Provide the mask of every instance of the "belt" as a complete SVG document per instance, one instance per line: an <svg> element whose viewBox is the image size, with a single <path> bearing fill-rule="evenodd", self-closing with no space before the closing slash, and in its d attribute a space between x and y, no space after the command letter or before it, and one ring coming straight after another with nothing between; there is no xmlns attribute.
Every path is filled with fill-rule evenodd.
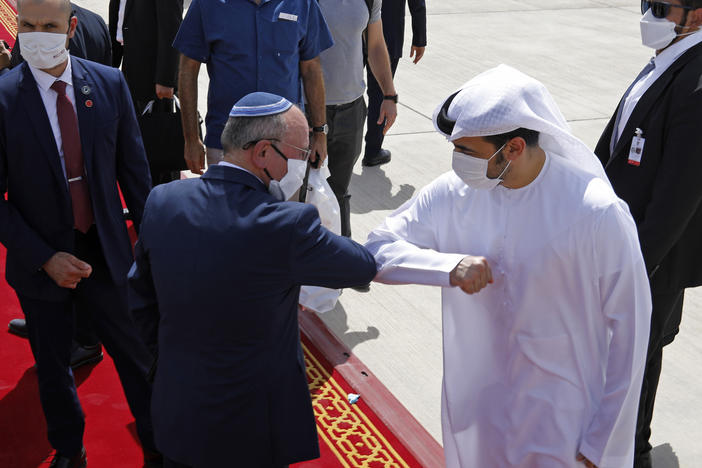
<svg viewBox="0 0 702 468"><path fill-rule="evenodd" d="M330 110L342 110L350 108L354 106L358 101L363 99L363 96L360 96L360 97L353 101L349 103L340 104L332 105L326 105L326 108Z"/></svg>

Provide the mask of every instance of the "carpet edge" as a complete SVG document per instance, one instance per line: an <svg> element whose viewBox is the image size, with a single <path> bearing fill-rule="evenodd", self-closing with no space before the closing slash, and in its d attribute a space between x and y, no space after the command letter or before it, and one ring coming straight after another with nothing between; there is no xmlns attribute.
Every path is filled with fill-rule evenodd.
<svg viewBox="0 0 702 468"><path fill-rule="evenodd" d="M442 447L380 381L344 343L340 341L315 312L305 309L300 309L299 314L300 329L319 351L349 384L361 395L365 402L419 463L426 467L445 467L445 461Z"/></svg>

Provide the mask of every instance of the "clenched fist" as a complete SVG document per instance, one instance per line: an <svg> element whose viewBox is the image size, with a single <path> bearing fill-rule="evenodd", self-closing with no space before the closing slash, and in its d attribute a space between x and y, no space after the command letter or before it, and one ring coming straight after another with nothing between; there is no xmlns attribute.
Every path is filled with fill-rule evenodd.
<svg viewBox="0 0 702 468"><path fill-rule="evenodd" d="M473 294L478 292L494 281L493 280L491 270L485 257L466 256L450 273L450 284L461 288L466 294Z"/></svg>
<svg viewBox="0 0 702 468"><path fill-rule="evenodd" d="M42 266L44 270L56 283L59 287L75 289L80 281L84 278L89 277L92 272L92 268L89 264L66 252L57 252Z"/></svg>

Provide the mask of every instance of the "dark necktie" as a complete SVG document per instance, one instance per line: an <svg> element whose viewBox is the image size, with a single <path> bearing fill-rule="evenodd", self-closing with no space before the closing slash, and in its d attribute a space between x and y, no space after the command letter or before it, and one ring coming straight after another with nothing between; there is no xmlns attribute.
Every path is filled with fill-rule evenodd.
<svg viewBox="0 0 702 468"><path fill-rule="evenodd" d="M62 144L66 172L72 204L74 223L74 227L85 234L93 224L94 219L86 177L76 114L72 104L66 95L66 83L57 79L51 87L57 94L57 112Z"/></svg>
<svg viewBox="0 0 702 468"><path fill-rule="evenodd" d="M621 101L621 105L619 107L615 121L610 146L610 155L612 154L619 139L617 136L620 123L626 101L633 88L639 81L641 79L650 73L655 67L654 57L652 58L639 74L626 91Z"/></svg>

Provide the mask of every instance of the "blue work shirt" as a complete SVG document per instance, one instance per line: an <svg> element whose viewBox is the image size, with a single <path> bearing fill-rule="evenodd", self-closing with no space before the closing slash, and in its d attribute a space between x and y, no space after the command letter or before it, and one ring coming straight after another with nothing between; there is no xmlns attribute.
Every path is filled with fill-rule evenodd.
<svg viewBox="0 0 702 468"><path fill-rule="evenodd" d="M252 92L263 91L283 96L294 103L302 103L302 95L299 68L300 61L311 60L333 45L332 37L316 0L264 0L258 5L252 0L193 0L173 44L185 56L206 64L210 80L208 94L205 146L222 149L220 138L232 106L242 97Z"/></svg>

